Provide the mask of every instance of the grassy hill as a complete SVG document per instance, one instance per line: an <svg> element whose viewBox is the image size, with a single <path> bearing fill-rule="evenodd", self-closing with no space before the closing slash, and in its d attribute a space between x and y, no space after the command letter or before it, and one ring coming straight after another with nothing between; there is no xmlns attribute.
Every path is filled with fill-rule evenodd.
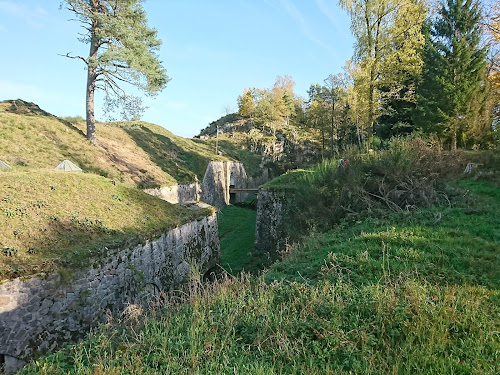
<svg viewBox="0 0 500 375"><path fill-rule="evenodd" d="M154 238L166 230L208 214L208 210L191 210L171 204L151 196L138 189L92 174L58 172L54 171L26 172L0 172L0 280L15 277L44 272L48 273L88 265L90 260L101 256L106 249L143 242L147 238Z"/></svg>
<svg viewBox="0 0 500 375"><path fill-rule="evenodd" d="M202 140L193 140L176 136L164 128L157 125L139 121L133 122L97 123L98 140L100 147L93 147L85 140L85 121L76 119L61 119L42 110L35 104L17 100L0 102L0 159L7 162L16 169L53 169L62 159L69 159L78 165L86 172L92 172L124 183L142 188L147 188L189 182L202 179L209 160L243 160L250 172L258 172L259 156L244 150L229 142L220 145L221 155L215 155L215 146Z"/></svg>

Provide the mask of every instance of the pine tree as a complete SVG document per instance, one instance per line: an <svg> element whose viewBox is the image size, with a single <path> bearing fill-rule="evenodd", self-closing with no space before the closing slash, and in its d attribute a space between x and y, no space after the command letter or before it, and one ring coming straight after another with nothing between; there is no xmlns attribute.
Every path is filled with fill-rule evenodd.
<svg viewBox="0 0 500 375"><path fill-rule="evenodd" d="M157 32L147 26L146 14L141 4L143 0L66 0L67 9L75 14L77 20L81 22L86 32L80 40L91 45L88 57L65 55L68 57L82 60L87 65L86 106L87 138L93 145L97 144L94 109L94 98L96 89L103 90L105 94L107 105L112 108L120 106L126 110L127 108L136 116L141 106L137 98L128 96L123 87L128 84L138 87L152 97L165 87L169 79L155 52L159 49L161 42L157 37Z"/></svg>
<svg viewBox="0 0 500 375"><path fill-rule="evenodd" d="M424 68L421 82L418 89L418 102L415 121L426 131L450 138L452 150L456 150L459 137L465 133L469 124L477 115L481 108L481 104L474 100L481 96L484 85L487 49L480 46L481 34L481 15L478 2L471 0L443 0L438 16L431 29L424 51Z"/></svg>

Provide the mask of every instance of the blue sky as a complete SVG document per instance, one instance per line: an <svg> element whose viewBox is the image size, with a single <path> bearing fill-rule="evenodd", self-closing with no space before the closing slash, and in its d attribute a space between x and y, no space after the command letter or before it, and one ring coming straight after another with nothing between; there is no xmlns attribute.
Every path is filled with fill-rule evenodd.
<svg viewBox="0 0 500 375"><path fill-rule="evenodd" d="M320 83L330 74L339 72L346 60L350 59L354 40L350 33L348 16L338 6L336 1L320 0L149 0L144 3L150 26L158 30L159 37L163 42L160 52L160 58L171 80L164 91L153 100L144 100L148 108L142 119L161 125L178 135L188 137L196 135L200 130L225 113L226 108L237 109L236 98L247 87L270 88L278 75L290 74L296 83L296 94L304 96L310 84ZM85 56L89 47L77 41L78 33L82 31L78 22L70 21L71 13L59 8L60 0L0 0L0 39L2 51L0 61L0 100L19 98L37 103L42 108L58 116L85 116L85 88L86 74L83 62L59 56L69 52ZM102 119L102 98L96 97L96 117Z"/></svg>

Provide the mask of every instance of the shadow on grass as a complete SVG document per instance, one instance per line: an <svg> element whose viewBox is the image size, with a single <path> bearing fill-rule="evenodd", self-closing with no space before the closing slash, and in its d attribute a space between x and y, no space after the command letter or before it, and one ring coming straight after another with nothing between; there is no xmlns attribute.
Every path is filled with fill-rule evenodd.
<svg viewBox="0 0 500 375"><path fill-rule="evenodd" d="M206 168L211 159L209 155L205 156L195 152L187 151L177 145L167 136L155 133L145 126L141 125L135 125L131 126L124 126L123 130L133 139L136 144L146 152L154 163L158 165L161 169L172 176L180 183L193 182L196 174L199 180L203 179Z"/></svg>

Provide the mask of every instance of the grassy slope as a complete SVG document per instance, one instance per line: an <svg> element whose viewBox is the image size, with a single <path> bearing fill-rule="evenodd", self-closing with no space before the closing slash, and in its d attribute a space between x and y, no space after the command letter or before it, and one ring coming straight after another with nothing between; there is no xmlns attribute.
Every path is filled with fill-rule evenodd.
<svg viewBox="0 0 500 375"><path fill-rule="evenodd" d="M193 211L177 206L148 195L139 190L120 183L113 185L111 180L91 174L58 172L52 171L32 172L0 172L0 275L0 279L42 272L50 272L63 267L77 267L88 264L89 259L99 257L104 246L110 248L122 245L126 242L141 242L146 238L152 237L165 230L207 214L207 210Z"/></svg>
<svg viewBox="0 0 500 375"><path fill-rule="evenodd" d="M213 145L200 140L191 140L176 136L160 126L143 122L134 122L97 124L97 131L100 148L90 146L84 136L85 126L84 122L71 123L46 113L29 103L20 102L15 112L11 112L12 104L3 101L0 105L0 158L16 168L53 169L62 159L70 159L86 171L102 175L125 183L143 188L168 185L202 179L209 160L243 159L251 171L256 172L260 157L239 148L230 143L221 145L222 156L215 155Z"/></svg>
<svg viewBox="0 0 500 375"><path fill-rule="evenodd" d="M465 200L455 206L419 209L410 214L401 213L382 219L367 219L314 237L282 262L276 263L262 279L228 279L216 285L210 293L191 296L192 303L154 312L134 324L104 326L87 341L40 360L23 373L58 374L155 374L227 373L234 374L321 374L325 373L340 374L500 374L500 257L499 218L500 194L496 186L482 182L464 182L462 186L471 191Z"/></svg>

